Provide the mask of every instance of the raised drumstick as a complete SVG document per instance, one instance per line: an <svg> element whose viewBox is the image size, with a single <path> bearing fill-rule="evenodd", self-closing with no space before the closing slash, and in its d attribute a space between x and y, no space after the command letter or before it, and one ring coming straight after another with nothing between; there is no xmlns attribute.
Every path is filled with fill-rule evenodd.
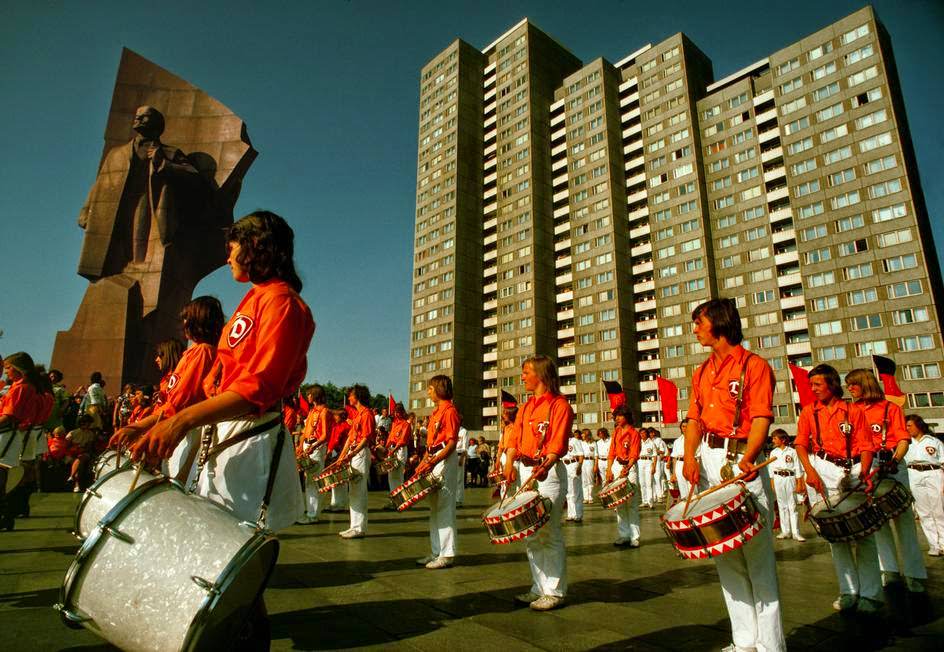
<svg viewBox="0 0 944 652"><path fill-rule="evenodd" d="M729 485L740 481L764 467L773 462L777 458L771 458L766 461L754 467L754 469L724 481L696 495L696 499L700 499Z"/></svg>

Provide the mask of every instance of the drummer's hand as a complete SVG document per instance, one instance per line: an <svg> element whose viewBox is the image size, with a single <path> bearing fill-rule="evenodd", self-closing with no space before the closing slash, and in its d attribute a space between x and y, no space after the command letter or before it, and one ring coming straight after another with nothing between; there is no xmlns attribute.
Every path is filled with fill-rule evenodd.
<svg viewBox="0 0 944 652"><path fill-rule="evenodd" d="M876 477L879 475L880 466L879 468L873 470L869 473L862 476L861 480L864 486L865 493L871 493L873 490L875 485L873 481L881 479Z"/></svg>
<svg viewBox="0 0 944 652"><path fill-rule="evenodd" d="M698 486L700 478L700 466L698 461L693 457L686 456L683 461L683 477L693 486Z"/></svg>
<svg viewBox="0 0 944 652"><path fill-rule="evenodd" d="M821 497L826 495L821 478L815 470L811 467L806 470L806 476L805 480L806 484L814 489Z"/></svg>
<svg viewBox="0 0 944 652"><path fill-rule="evenodd" d="M577 477L581 477L582 473L582 469L581 468L582 464L580 465L578 465L576 470L575 475Z"/></svg>
<svg viewBox="0 0 944 652"><path fill-rule="evenodd" d="M624 467L621 471L619 477L622 478L628 477L629 467Z"/></svg>
<svg viewBox="0 0 944 652"><path fill-rule="evenodd" d="M503 474L505 483L510 484L514 482L516 478L516 472L514 466L510 466L507 473Z"/></svg>
<svg viewBox="0 0 944 652"><path fill-rule="evenodd" d="M605 484L610 484L613 480L613 476L612 472L608 472L606 475L605 480Z"/></svg>
<svg viewBox="0 0 944 652"><path fill-rule="evenodd" d="M108 447L114 449L127 447L140 437L141 433L139 429L129 425L121 428L113 434L108 443Z"/></svg>
<svg viewBox="0 0 944 652"><path fill-rule="evenodd" d="M131 458L137 461L143 459L152 463L169 458L186 433L186 429L180 425L176 415L156 424L130 448Z"/></svg>
<svg viewBox="0 0 944 652"><path fill-rule="evenodd" d="M548 473L548 469L543 463L535 467L533 474L537 481L544 481L547 477Z"/></svg>
<svg viewBox="0 0 944 652"><path fill-rule="evenodd" d="M742 473L749 474L742 481L746 483L751 482L758 477L755 464L744 459L743 459L738 463L738 467Z"/></svg>

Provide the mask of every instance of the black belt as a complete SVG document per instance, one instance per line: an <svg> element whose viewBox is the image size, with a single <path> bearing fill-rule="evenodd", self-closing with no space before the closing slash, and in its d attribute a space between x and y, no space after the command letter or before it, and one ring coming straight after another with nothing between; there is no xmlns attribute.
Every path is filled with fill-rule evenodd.
<svg viewBox="0 0 944 652"><path fill-rule="evenodd" d="M703 435L703 442L713 449L724 448L727 444L727 453L730 455L744 454L747 450L748 442L746 439L736 439L731 437L727 437L710 432Z"/></svg>
<svg viewBox="0 0 944 652"><path fill-rule="evenodd" d="M577 463L579 460L576 458L566 458L561 461L566 465L567 464Z"/></svg>
<svg viewBox="0 0 944 652"><path fill-rule="evenodd" d="M431 447L427 448L427 454L431 456L445 449L447 445L447 442L442 442L442 443L435 445Z"/></svg>
<svg viewBox="0 0 944 652"><path fill-rule="evenodd" d="M776 470L775 469L774 474L781 476L793 476L796 474L792 471L786 470Z"/></svg>
<svg viewBox="0 0 944 652"><path fill-rule="evenodd" d="M816 452L815 456L848 470L861 461L859 456L848 457L843 457L832 455L822 450Z"/></svg>
<svg viewBox="0 0 944 652"><path fill-rule="evenodd" d="M650 460L654 458L654 456L642 455L637 459L642 460Z"/></svg>
<svg viewBox="0 0 944 652"><path fill-rule="evenodd" d="M623 459L618 458L614 458L617 463L618 461L621 465L625 466L628 465L629 461L630 461L629 458ZM641 459L645 459L643 458L638 458Z"/></svg>
<svg viewBox="0 0 944 652"><path fill-rule="evenodd" d="M940 464L926 463L912 463L907 465L907 468L912 470L923 471L937 470L942 468Z"/></svg>

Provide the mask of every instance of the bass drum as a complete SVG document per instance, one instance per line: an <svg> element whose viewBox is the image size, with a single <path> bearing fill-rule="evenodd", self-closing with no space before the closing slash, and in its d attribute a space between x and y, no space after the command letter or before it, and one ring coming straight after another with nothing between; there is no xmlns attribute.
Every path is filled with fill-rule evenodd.
<svg viewBox="0 0 944 652"><path fill-rule="evenodd" d="M102 519L128 494L137 469L127 466L108 471L86 490L76 511L74 533L80 540L86 539ZM155 479L153 475L142 471L138 480L139 485Z"/></svg>
<svg viewBox="0 0 944 652"><path fill-rule="evenodd" d="M106 450L97 458L93 467L93 477L97 480L107 473L117 470L125 466L130 465L131 461L128 455L124 453L119 453L114 450Z"/></svg>
<svg viewBox="0 0 944 652"><path fill-rule="evenodd" d="M137 487L110 511L84 542L67 572L56 607L68 626L87 628L120 649L135 652L160 652L233 649L276 563L279 548L277 539L250 523L241 522L227 510L204 498L186 494L178 484L165 478L155 478Z"/></svg>

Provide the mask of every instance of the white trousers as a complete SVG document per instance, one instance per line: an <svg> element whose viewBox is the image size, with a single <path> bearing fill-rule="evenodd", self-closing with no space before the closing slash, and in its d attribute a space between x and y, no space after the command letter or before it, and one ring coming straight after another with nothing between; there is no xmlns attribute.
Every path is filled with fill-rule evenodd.
<svg viewBox="0 0 944 652"><path fill-rule="evenodd" d="M306 515L312 518L318 518L320 511L321 494L318 490L317 484L308 478L320 473L324 469L325 455L326 453L325 446L319 446L309 455L309 459L316 464L306 474L305 480L306 508Z"/></svg>
<svg viewBox="0 0 944 652"><path fill-rule="evenodd" d="M465 465L464 461L461 465L457 463L457 468L456 479L454 483L455 489L456 504L462 504L464 501L465 477Z"/></svg>
<svg viewBox="0 0 944 652"><path fill-rule="evenodd" d="M944 472L939 469L927 471L907 470L911 489L915 499L914 510L917 514L924 533L929 543L930 550L944 550L944 496L942 496L942 486L944 486Z"/></svg>
<svg viewBox="0 0 944 652"><path fill-rule="evenodd" d="M264 495L278 434L283 425L278 420L272 428L229 447L208 461L199 478L196 493L222 505L234 513L239 519L256 522ZM293 525L298 519L304 509L301 489L297 474L291 435L285 434L267 515L267 527L274 531ZM268 413L261 417L229 420L217 424L214 445L244 431L266 422L279 415Z"/></svg>
<svg viewBox="0 0 944 652"><path fill-rule="evenodd" d="M550 520L534 535L526 539L526 547L532 578L531 592L537 595L563 597L567 593L566 553L561 524L561 518L566 490L566 471L562 462L558 461L548 474L545 480L537 482L536 490L543 496L551 500ZM517 463L518 474L522 483L526 482L531 476L532 468Z"/></svg>
<svg viewBox="0 0 944 652"><path fill-rule="evenodd" d="M754 480L745 485L757 504L765 525L755 536L742 547L714 558L732 628L733 643L739 648L755 648L760 651L769 652L786 650L779 600L779 588L771 529L772 521L768 492L769 478L766 469L762 469ZM726 461L726 452L724 448L713 449L702 443L700 450L700 489L719 484L722 480L720 472Z"/></svg>
<svg viewBox="0 0 944 652"><path fill-rule="evenodd" d="M841 594L857 595L877 601L883 601L881 579L876 545L874 536L870 535L853 543L829 543ZM838 486L846 473L842 467L816 456L810 456L810 462L820 477L832 503L837 502L843 493ZM849 474L853 486L858 483L860 472L860 465L856 464ZM822 498L808 483L808 492L813 506Z"/></svg>
<svg viewBox="0 0 944 652"><path fill-rule="evenodd" d="M520 486L521 479L516 472L515 479L510 483L500 483L499 488L500 497L503 501L508 496L514 494ZM500 458L500 467L504 473L506 458L505 452L503 452Z"/></svg>
<svg viewBox="0 0 944 652"><path fill-rule="evenodd" d="M586 458L583 463L582 473L581 480L582 478L583 499L586 501L592 501L593 497L593 479L594 461Z"/></svg>
<svg viewBox="0 0 944 652"><path fill-rule="evenodd" d="M927 579L927 572L918 540L914 512L910 506L899 515L889 521L874 535L878 553L880 570L897 573L901 567L906 577ZM896 473L891 477L910 489L907 467L901 462ZM901 556L901 566L899 566L896 550Z"/></svg>
<svg viewBox="0 0 944 652"><path fill-rule="evenodd" d="M359 473L359 478L349 481L350 528L366 534L368 522L368 482L370 466L370 453L369 448L365 447L352 458L351 465L353 470Z"/></svg>
<svg viewBox="0 0 944 652"><path fill-rule="evenodd" d="M655 468L655 473L653 477L653 496L655 500L663 501L664 499L666 489L665 486L665 465L663 461L659 460L660 461L653 461L652 464Z"/></svg>
<svg viewBox="0 0 944 652"><path fill-rule="evenodd" d="M431 553L434 557L455 557L457 533L456 520L456 497L457 477L459 475L458 456L454 450L448 457L438 463L433 469L433 473L442 478L442 487L437 491L432 492L428 498L430 510L429 519L429 533Z"/></svg>
<svg viewBox="0 0 944 652"><path fill-rule="evenodd" d="M405 446L396 450L395 455L400 464L388 473L388 483L390 492L394 491L402 485L404 481L404 475L407 458L407 449Z"/></svg>
<svg viewBox="0 0 944 652"><path fill-rule="evenodd" d="M796 486L797 478L793 476L784 476L772 474L777 504L779 513L781 534L794 537L799 535L797 506L796 501Z"/></svg>
<svg viewBox="0 0 944 652"><path fill-rule="evenodd" d="M687 498L690 488L690 484L687 479L683 475L683 469L684 461L680 458L673 458L673 462L676 480L680 494L680 499L684 500Z"/></svg>
<svg viewBox="0 0 944 652"><path fill-rule="evenodd" d="M565 465L567 477L567 492L566 496L567 508L567 519L582 519L584 511L583 477L576 474L577 469L584 463L575 462L570 464Z"/></svg>
<svg viewBox="0 0 944 652"><path fill-rule="evenodd" d="M637 462L641 502L649 506L653 504L654 497L653 494L652 460L640 460Z"/></svg>
<svg viewBox="0 0 944 652"><path fill-rule="evenodd" d="M638 473L635 465L629 471L627 477L629 482L637 486L631 499L621 504L615 509L616 515L617 532L619 537L630 539L634 544L638 544L640 537L640 515L639 510L640 500L640 493L638 489ZM619 461L614 459L612 469L614 480L622 472L623 466Z"/></svg>

